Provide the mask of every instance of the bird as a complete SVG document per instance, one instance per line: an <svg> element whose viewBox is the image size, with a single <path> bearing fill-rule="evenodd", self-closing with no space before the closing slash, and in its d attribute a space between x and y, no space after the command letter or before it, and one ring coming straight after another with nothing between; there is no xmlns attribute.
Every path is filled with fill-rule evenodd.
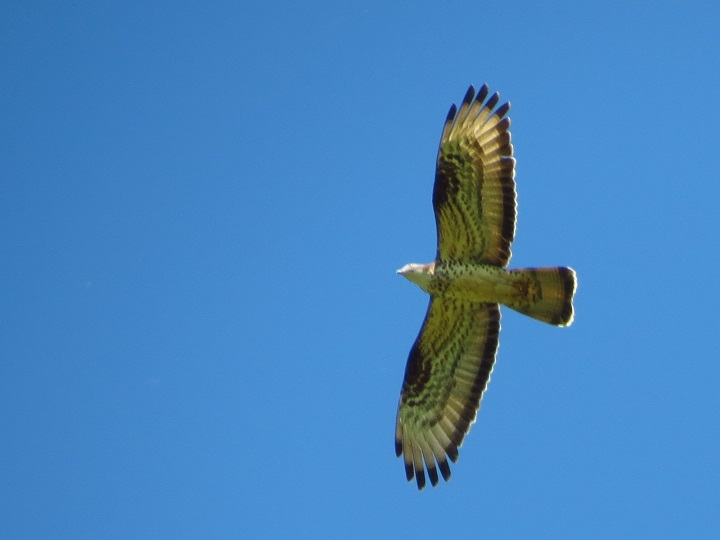
<svg viewBox="0 0 720 540"><path fill-rule="evenodd" d="M410 263L396 272L430 294L429 305L421 328L408 356L396 418L395 449L397 457L403 457L407 482L415 478L419 491L426 487L425 471L433 487L439 483L438 469L445 482L452 476L448 460L455 463L464 439L475 420L496 359L500 328L500 304L550 325L569 326L574 318L573 298L577 287L576 272L570 267L551 267L507 269L511 254L510 247L515 235L517 213L514 157L510 131L509 102L497 106L500 100L498 92L491 94L485 83L477 92L470 86L459 108L453 103L445 120L438 151L432 200L437 229L437 249L435 261L427 264Z"/></svg>

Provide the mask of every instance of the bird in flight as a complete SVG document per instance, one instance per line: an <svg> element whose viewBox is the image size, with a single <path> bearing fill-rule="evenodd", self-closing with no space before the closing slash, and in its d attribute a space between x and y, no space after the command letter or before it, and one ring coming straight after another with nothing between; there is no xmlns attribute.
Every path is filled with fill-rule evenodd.
<svg viewBox="0 0 720 540"><path fill-rule="evenodd" d="M456 463L459 448L475 419L495 361L500 327L500 304L536 319L556 326L568 326L573 320L573 298L576 288L576 272L566 267L507 269L516 223L515 162L510 132L509 103L498 106L499 93L490 94L485 84L478 92L471 85L459 109L453 103L444 125L437 158L433 200L437 232L437 260L428 264L408 264L397 272L430 294L429 306L420 332L409 354L398 408L395 437L396 456L403 456L407 480L415 479L420 490L425 486L425 470L433 487L438 483L438 469L446 482L451 475L448 460Z"/></svg>

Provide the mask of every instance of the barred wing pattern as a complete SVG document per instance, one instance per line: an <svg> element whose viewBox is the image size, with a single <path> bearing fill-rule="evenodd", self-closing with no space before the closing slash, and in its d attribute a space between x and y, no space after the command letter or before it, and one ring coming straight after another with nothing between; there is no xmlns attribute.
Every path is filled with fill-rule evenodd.
<svg viewBox="0 0 720 540"><path fill-rule="evenodd" d="M433 487L438 483L437 467L446 481L450 478L450 470L447 459L456 462L458 455L458 449L475 418L493 367L498 344L500 313L498 305L460 302L432 296L422 328L411 350L406 369L397 418L395 441L396 456L403 455L408 482L415 477L420 490L425 486L425 467Z"/></svg>
<svg viewBox="0 0 720 540"><path fill-rule="evenodd" d="M516 218L516 197L514 175L515 162L509 129L511 120L506 116L510 106L508 102L495 109L500 97L496 92L488 98L489 89L485 84L477 93L470 87L459 109L454 104L448 113L440 143L433 196L438 242L437 260L472 259L476 262L506 266L511 256L510 245L514 238Z"/></svg>
<svg viewBox="0 0 720 540"><path fill-rule="evenodd" d="M420 490L425 486L425 468L433 486L438 482L437 468L446 480L451 476L447 458L454 462L458 456L458 449L475 418L494 363L498 344L500 314L498 305L466 302L431 296L430 304L422 327L408 358L396 423L396 455L403 455L408 481L415 477ZM474 88L470 87L459 109L453 104L446 119L439 148L433 198L437 230L437 262L452 260L506 267L510 257L510 246L515 234L516 204L513 151L509 129L508 103L496 108L499 98L497 93L490 95L485 84L476 95Z"/></svg>

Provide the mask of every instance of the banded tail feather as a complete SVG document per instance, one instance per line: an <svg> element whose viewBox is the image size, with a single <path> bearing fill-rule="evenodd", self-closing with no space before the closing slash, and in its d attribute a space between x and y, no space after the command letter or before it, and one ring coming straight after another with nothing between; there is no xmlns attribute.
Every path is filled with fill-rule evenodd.
<svg viewBox="0 0 720 540"><path fill-rule="evenodd" d="M573 299L577 286L577 280L575 271L566 267L554 267L552 268L532 268L508 270L513 279L513 284L519 293L519 298L506 304L510 308L536 319L556 326L567 326L571 324L574 316Z"/></svg>

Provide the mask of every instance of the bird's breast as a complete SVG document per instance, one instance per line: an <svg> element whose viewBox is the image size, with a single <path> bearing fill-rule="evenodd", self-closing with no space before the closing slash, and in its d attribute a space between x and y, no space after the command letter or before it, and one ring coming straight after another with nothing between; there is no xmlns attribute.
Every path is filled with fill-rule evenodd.
<svg viewBox="0 0 720 540"><path fill-rule="evenodd" d="M429 293L449 298L454 298L465 301L482 302L505 303L517 294L506 271L500 267L485 264L452 262L453 263L441 263L436 266L433 278L428 289Z"/></svg>

